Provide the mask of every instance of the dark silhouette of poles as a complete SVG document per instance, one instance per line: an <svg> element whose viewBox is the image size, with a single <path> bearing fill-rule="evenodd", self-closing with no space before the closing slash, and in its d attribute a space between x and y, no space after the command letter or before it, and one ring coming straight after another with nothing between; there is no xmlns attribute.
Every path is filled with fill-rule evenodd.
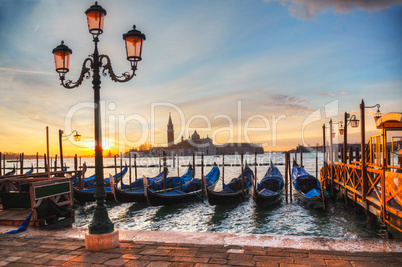
<svg viewBox="0 0 402 267"><path fill-rule="evenodd" d="M222 189L224 189L224 165L225 167L224 160L224 154L222 154Z"/></svg>
<svg viewBox="0 0 402 267"><path fill-rule="evenodd" d="M131 167L132 169L131 160L131 152L129 152L129 190L133 189L132 188L132 184L131 186L132 180L132 172Z"/></svg>
<svg viewBox="0 0 402 267"><path fill-rule="evenodd" d="M135 180L136 182L138 178L137 167L137 156L138 155L134 154L134 170Z"/></svg>
<svg viewBox="0 0 402 267"><path fill-rule="evenodd" d="M255 175L254 179L255 177L254 182L254 191L256 190L257 180L257 152L255 152L255 164L254 162L255 166Z"/></svg>
<svg viewBox="0 0 402 267"><path fill-rule="evenodd" d="M196 177L195 176L195 153L192 154L193 160L193 165L192 178Z"/></svg>
<svg viewBox="0 0 402 267"><path fill-rule="evenodd" d="M241 187L243 196L245 195L244 180L244 175L243 160L243 153L241 153Z"/></svg>
<svg viewBox="0 0 402 267"><path fill-rule="evenodd" d="M165 194L166 190L166 184L167 172L166 157L166 152L163 151L163 164L164 180L164 187L163 189Z"/></svg>
<svg viewBox="0 0 402 267"><path fill-rule="evenodd" d="M204 161L203 152L201 152L201 184L202 196L206 195L205 194L205 189L204 186L205 188L204 178L205 180L204 173Z"/></svg>

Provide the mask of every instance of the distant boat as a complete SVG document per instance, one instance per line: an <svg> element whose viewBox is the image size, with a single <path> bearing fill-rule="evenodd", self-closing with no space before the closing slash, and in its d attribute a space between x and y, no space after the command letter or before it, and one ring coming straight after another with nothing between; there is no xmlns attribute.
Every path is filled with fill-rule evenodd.
<svg viewBox="0 0 402 267"><path fill-rule="evenodd" d="M282 198L283 191L284 185L284 181L282 175L276 166L271 161L270 166L267 171L263 178L257 185L254 191L253 196L254 201L259 208L265 208L273 205L279 202Z"/></svg>
<svg viewBox="0 0 402 267"><path fill-rule="evenodd" d="M189 202L203 199L202 192L202 183L201 179L192 179L191 181L177 189L165 192L157 192L154 190L147 187L146 194L147 201L150 205L155 206L166 205L170 205ZM205 187L213 190L218 182L220 173L219 169L215 163L214 166L211 170L205 177Z"/></svg>
<svg viewBox="0 0 402 267"><path fill-rule="evenodd" d="M211 205L235 205L239 204L245 200L250 197L250 194L254 180L254 175L253 171L249 168L247 164L243 171L243 180L241 173L238 178L233 178L230 183L223 185L224 189L220 191L214 191L207 188L206 192L207 192L208 203ZM244 190L243 191L242 184L243 183Z"/></svg>
<svg viewBox="0 0 402 267"><path fill-rule="evenodd" d="M16 169L14 166L13 169L9 172L6 173L5 176L10 176L15 174L16 173Z"/></svg>
<svg viewBox="0 0 402 267"><path fill-rule="evenodd" d="M324 210L325 208L325 197L329 195L321 188L320 181L315 177L309 174L305 169L301 167L294 161L292 171L292 182L294 187L301 197L302 199L311 203L324 204Z"/></svg>
<svg viewBox="0 0 402 267"><path fill-rule="evenodd" d="M34 169L32 165L31 168L31 169L24 174L29 174L33 173Z"/></svg>

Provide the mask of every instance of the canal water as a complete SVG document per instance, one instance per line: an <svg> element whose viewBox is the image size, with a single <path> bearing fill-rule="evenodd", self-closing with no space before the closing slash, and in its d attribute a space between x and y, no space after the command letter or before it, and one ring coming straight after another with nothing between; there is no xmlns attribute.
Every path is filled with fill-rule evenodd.
<svg viewBox="0 0 402 267"><path fill-rule="evenodd" d="M329 203L326 211L312 207L307 206L297 198L297 194L294 190L293 203L286 204L284 196L281 203L269 209L258 209L251 199L237 206L210 206L206 200L192 203L169 206L153 207L143 203L132 203L124 204L108 203L109 216L115 222L115 227L119 229L176 231L187 232L213 232L282 235L319 236L349 238L385 238L385 228L378 225L368 227L365 214L356 215L353 207L346 207L342 202ZM257 167L257 180L261 179L265 173L271 160L276 163L283 176L285 172L284 159L285 153L266 153L257 156L257 165L263 165ZM88 204L83 206L78 206L76 210L76 222L73 227L86 228L92 219L95 204ZM241 173L240 156L225 156L225 166L224 171L225 181L227 182ZM303 153L303 164L308 172L314 176L316 172L315 153ZM222 164L222 156L204 156L204 163L209 166L204 166L204 175L210 170L213 162ZM147 176L154 176L159 173L159 167L138 168L138 177ZM179 174L184 174L187 169L185 165L192 161L192 157L179 157ZM159 165L159 158L138 158L137 165ZM173 169L173 159L168 159L169 175L177 175L177 163ZM254 155L250 155L243 158L247 163L254 164ZM105 159L105 166L114 165L113 159ZM201 166L195 168L196 177L200 177ZM318 154L319 167L322 165L322 154ZM93 159L85 159L88 165L93 165ZM105 169L105 173L114 173L115 169ZM128 184L129 175L127 173L123 181ZM220 189L222 185L220 180L215 189ZM196 164L200 165L201 161L199 156L196 160ZM89 169L87 175L91 175L95 169ZM123 159L123 164L128 163L128 159ZM132 169L132 178L134 181L134 169ZM253 171L255 166L250 166ZM297 155L299 161L301 155Z"/></svg>
<svg viewBox="0 0 402 267"><path fill-rule="evenodd" d="M268 209L258 209L251 198L238 206L210 206L206 200L192 203L169 206L152 207L145 203L130 203L120 204L112 202L107 204L109 216L115 224L115 228L129 230L155 230L189 232L210 232L256 234L311 236L317 236L347 238L385 238L385 227L379 225L369 226L366 222L366 215L362 214L355 214L353 207L347 207L342 203L329 201L326 211L312 207L306 205L298 199L297 194L293 189L293 203L286 204L285 196L280 204ZM271 160L275 163L283 176L285 153L266 153L257 155L257 180L261 179L265 173ZM95 204L89 204L76 206L76 221L72 227L86 229L92 220ZM159 174L159 158L137 158L137 165L155 167L139 167L137 170L139 179L143 175L150 177ZM224 167L225 183L241 174L240 156L225 156L225 165L233 165ZM192 157L179 157L179 169L176 160L173 168L173 158L168 158L167 163L170 176L183 175L187 169L188 163L192 162ZM303 164L308 172L315 176L316 172L316 153L303 153ZM222 164L222 156L204 156L204 174L208 173L214 162ZM113 158L104 158L105 172L105 177L115 173ZM89 167L86 173L86 178L94 173L94 158L82 158L82 163L86 163ZM196 157L196 177L200 177L201 169L200 164L202 159ZM249 165L254 165L254 155L248 155L243 158ZM73 159L64 159L70 171L73 169ZM28 167L32 163L36 166L36 160L26 160L23 165ZM318 166L322 166L322 153L318 153ZM129 172L124 178L124 183L129 184ZM129 163L127 158L122 159L123 166ZM220 180L215 189L220 189L222 184ZM134 180L134 168L132 168L132 180ZM298 163L301 156L298 154ZM254 171L254 166L249 167Z"/></svg>

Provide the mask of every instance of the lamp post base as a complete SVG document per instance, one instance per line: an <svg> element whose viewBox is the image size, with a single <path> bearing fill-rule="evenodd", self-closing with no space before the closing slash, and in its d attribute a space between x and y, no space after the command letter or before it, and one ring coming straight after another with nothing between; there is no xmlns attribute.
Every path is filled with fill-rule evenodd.
<svg viewBox="0 0 402 267"><path fill-rule="evenodd" d="M100 234L90 234L86 231L85 238L85 246L88 251L100 251L115 248L119 246L119 234L118 229L110 233Z"/></svg>

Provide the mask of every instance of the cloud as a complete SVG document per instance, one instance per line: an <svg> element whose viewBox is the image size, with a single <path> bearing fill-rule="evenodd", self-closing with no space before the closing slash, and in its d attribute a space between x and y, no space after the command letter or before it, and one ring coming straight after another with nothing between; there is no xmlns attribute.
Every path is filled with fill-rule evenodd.
<svg viewBox="0 0 402 267"><path fill-rule="evenodd" d="M338 13L347 13L352 11L357 8L361 10L372 11L384 10L393 5L398 5L402 4L402 0L335 0L280 0L281 4L287 7L289 11L292 16L300 19L305 20L314 18L317 14L325 12L328 9L332 9ZM268 2L279 0L264 0Z"/></svg>
<svg viewBox="0 0 402 267"><path fill-rule="evenodd" d="M317 91L318 94L326 96L332 96L330 97L335 96L335 94L330 92L327 92L319 90L320 91Z"/></svg>

